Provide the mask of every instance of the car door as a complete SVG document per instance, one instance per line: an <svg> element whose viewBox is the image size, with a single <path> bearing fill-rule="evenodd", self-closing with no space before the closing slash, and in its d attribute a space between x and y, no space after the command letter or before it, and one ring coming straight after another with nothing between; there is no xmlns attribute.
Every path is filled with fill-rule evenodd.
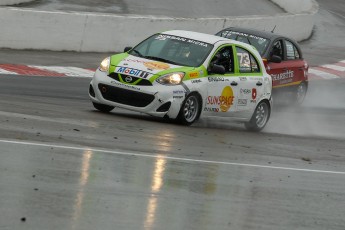
<svg viewBox="0 0 345 230"><path fill-rule="evenodd" d="M285 39L284 42L286 53L286 66L290 72L289 78L281 80L280 84L288 86L297 85L306 80L306 73L307 69L306 64L302 57L301 53L296 44L295 44L291 41Z"/></svg>
<svg viewBox="0 0 345 230"><path fill-rule="evenodd" d="M285 44L283 39L278 39L273 42L273 45L269 53L269 59L274 59L271 57L275 56L280 58L282 62L269 62L267 66L267 72L271 75L272 79L272 84L273 88L278 88L283 86L285 81L288 79L292 79L292 72L289 68L290 63L285 60Z"/></svg>
<svg viewBox="0 0 345 230"><path fill-rule="evenodd" d="M251 52L242 47L236 46L237 63L236 63L240 80L238 86L238 90L239 90L237 99L236 104L238 112L246 112L251 114L262 97L263 97L265 84L263 75L262 70L257 59L255 57Z"/></svg>
<svg viewBox="0 0 345 230"><path fill-rule="evenodd" d="M221 47L215 52L211 61L209 64L209 71L211 66L215 65L224 67L226 73L222 74L209 72L208 78L207 95L205 102L204 109L204 113L208 116L232 116L232 114L236 112L237 104L236 106L237 101L236 100L238 93L238 85L240 81L239 77L235 74L234 65L234 51L232 45L226 45Z"/></svg>

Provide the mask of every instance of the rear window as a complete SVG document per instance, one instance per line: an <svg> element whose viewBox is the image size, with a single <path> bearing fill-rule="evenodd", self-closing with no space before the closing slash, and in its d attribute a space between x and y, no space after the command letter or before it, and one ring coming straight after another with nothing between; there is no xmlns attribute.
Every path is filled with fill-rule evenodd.
<svg viewBox="0 0 345 230"><path fill-rule="evenodd" d="M262 37L257 36L253 34L244 33L230 30L224 30L216 34L218 36L227 38L235 40L249 44L253 46L257 49L261 56L264 54L270 42L270 40Z"/></svg>

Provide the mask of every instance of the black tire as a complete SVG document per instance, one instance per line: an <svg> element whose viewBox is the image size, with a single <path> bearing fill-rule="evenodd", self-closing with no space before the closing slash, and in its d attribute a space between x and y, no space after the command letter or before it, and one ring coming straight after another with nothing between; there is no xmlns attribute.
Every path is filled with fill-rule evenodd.
<svg viewBox="0 0 345 230"><path fill-rule="evenodd" d="M295 104L297 105L301 105L303 102L306 96L308 88L306 83L305 82L301 82L303 83L299 84L296 90L295 99Z"/></svg>
<svg viewBox="0 0 345 230"><path fill-rule="evenodd" d="M190 125L192 124L199 119L201 112L201 100L199 95L195 93L192 93L188 95L182 104L179 114L177 118L178 122L184 125Z"/></svg>
<svg viewBox="0 0 345 230"><path fill-rule="evenodd" d="M251 131L261 131L265 126L270 118L271 108L268 102L266 101L261 101L257 106L254 111L254 112L250 121L246 123L245 124L246 129L250 130Z"/></svg>
<svg viewBox="0 0 345 230"><path fill-rule="evenodd" d="M100 111L104 113L108 113L114 109L116 107L106 105L93 102L92 101L94 108L95 108Z"/></svg>

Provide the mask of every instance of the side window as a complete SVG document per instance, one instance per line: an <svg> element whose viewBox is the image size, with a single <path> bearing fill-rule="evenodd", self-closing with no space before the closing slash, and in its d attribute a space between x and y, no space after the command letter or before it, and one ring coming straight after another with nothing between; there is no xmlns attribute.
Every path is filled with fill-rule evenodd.
<svg viewBox="0 0 345 230"><path fill-rule="evenodd" d="M270 56L274 56L273 55L281 57L282 60L284 60L283 49L282 40L279 40L275 42L270 53Z"/></svg>
<svg viewBox="0 0 345 230"><path fill-rule="evenodd" d="M287 54L287 59L289 60L300 59L300 57L301 57L299 52L296 46L291 42L286 40L285 43Z"/></svg>
<svg viewBox="0 0 345 230"><path fill-rule="evenodd" d="M259 64L252 54L248 51L242 48L236 47L238 61L239 65L239 69L240 73L255 73L260 72Z"/></svg>
<svg viewBox="0 0 345 230"><path fill-rule="evenodd" d="M211 64L221 65L225 68L225 72L228 73L234 73L234 69L233 54L232 48L231 46L227 46L227 47L222 48L216 53L211 62Z"/></svg>

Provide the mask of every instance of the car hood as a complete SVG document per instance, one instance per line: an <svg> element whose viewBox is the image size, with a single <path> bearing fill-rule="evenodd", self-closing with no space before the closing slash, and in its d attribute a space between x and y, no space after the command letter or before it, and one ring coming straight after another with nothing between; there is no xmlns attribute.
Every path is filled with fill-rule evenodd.
<svg viewBox="0 0 345 230"><path fill-rule="evenodd" d="M117 73L131 76L146 79L150 79L154 75L159 75L164 74L170 72L174 69L182 68L184 66L175 65L163 62L152 60L131 55L124 53L125 54L114 55L111 59L111 64L110 73Z"/></svg>

